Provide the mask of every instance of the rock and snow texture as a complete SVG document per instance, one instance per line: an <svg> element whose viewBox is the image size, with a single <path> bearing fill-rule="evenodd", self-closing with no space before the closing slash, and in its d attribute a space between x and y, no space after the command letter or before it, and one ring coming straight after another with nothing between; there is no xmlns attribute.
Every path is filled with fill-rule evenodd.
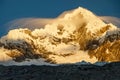
<svg viewBox="0 0 120 80"><path fill-rule="evenodd" d="M30 61L35 59L38 60L39 58L41 65L44 61L47 65L47 63L54 63L58 64L67 63L75 63L83 61L89 62L93 63L99 61L108 61L106 62L115 61L119 61L120 59L119 55L120 49L119 47L120 43L119 39L120 32L118 28L112 24L107 24L105 23L91 12L83 8L79 7L79 8L65 14L64 15L63 17L59 17L49 24L48 24L41 28L37 28L33 30L28 29L26 28L22 28L11 30L9 31L7 35L3 36L0 40L0 53L1 57L0 58L0 62L3 63L7 61L12 61L17 63L21 63L25 61ZM119 36L117 37L114 36Z"/></svg>

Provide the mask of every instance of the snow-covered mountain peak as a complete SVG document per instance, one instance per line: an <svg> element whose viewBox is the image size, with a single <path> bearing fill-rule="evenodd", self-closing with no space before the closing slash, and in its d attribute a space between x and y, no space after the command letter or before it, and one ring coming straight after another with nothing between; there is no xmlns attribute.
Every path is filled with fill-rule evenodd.
<svg viewBox="0 0 120 80"><path fill-rule="evenodd" d="M30 30L26 28L22 28L18 29L10 30L7 35L1 38L0 41L0 51L2 51L2 54L8 55L10 57L14 60L17 61L23 61L27 59L41 59L44 61L51 63L58 63L56 64L65 63L74 63L84 61L82 60L93 63L97 61L102 61L102 59L99 59L99 56L96 56L96 49L100 49L101 45L104 45L107 39L107 34L112 35L115 33L112 31L117 31L117 35L119 31L117 28L117 27L112 24L107 24L105 23L90 11L86 9L80 7L76 9L64 14L64 16L54 19L54 21L48 24L41 28L37 28L33 30ZM107 60L105 57L104 61L109 61L112 59ZM93 52L93 56L92 54L89 53ZM4 58L3 62L5 60ZM38 24L38 19L37 22ZM118 40L120 39L115 39ZM102 54L97 54L100 55ZM95 56L94 54L95 52Z"/></svg>

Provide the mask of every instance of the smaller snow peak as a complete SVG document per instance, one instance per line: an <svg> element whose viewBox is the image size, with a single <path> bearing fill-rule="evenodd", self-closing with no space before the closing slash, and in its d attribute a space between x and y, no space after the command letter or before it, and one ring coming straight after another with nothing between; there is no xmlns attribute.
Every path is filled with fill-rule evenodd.
<svg viewBox="0 0 120 80"><path fill-rule="evenodd" d="M106 32L106 36L114 34L119 34L120 30L120 28L118 28L114 30L110 30Z"/></svg>
<svg viewBox="0 0 120 80"><path fill-rule="evenodd" d="M108 24L107 24L99 30L96 31L96 36L100 36L106 34L106 32L113 29L113 26L112 26Z"/></svg>

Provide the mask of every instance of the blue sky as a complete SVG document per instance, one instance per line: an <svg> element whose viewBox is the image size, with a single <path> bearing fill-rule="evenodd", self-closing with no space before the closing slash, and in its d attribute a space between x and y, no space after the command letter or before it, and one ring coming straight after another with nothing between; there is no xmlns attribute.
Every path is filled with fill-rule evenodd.
<svg viewBox="0 0 120 80"><path fill-rule="evenodd" d="M90 10L96 14L100 16L112 16L119 17L120 19L120 0L0 0L0 36L4 35L5 33L6 35L6 28L8 27L2 26L5 24L10 21L21 18L27 18L31 17L44 18L52 18L56 17L64 11L69 10L76 8L80 6L86 8Z"/></svg>

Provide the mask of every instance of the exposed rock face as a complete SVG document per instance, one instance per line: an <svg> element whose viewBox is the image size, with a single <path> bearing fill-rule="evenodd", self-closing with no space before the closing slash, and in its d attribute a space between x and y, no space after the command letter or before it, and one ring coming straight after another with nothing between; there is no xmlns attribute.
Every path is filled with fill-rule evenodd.
<svg viewBox="0 0 120 80"><path fill-rule="evenodd" d="M27 58L34 59L32 58L36 58L36 59L40 56L34 53L36 52L32 49L35 48L29 44L28 43L23 41L23 43L21 40L21 43L7 43L7 45L4 45L4 43L1 47L3 46L5 49L11 50L11 52L10 53L6 53L7 55L11 57L16 61L23 61Z"/></svg>
<svg viewBox="0 0 120 80"><path fill-rule="evenodd" d="M1 53L12 58L13 60L18 61L23 61L27 59L33 59L44 58L47 62L60 64L63 63L74 63L83 61L91 62L93 63L99 61L118 61L120 60L119 55L119 38L120 40L119 33L119 29L117 29L117 27L111 24L106 24L101 20L97 17L91 12L83 8L78 7L80 8L76 9L69 13L67 13L62 17L57 18L53 23L49 24L47 24L44 28L38 29L36 29L32 31L28 29L18 29L10 30L7 35L2 37L0 40L0 49Z"/></svg>
<svg viewBox="0 0 120 80"><path fill-rule="evenodd" d="M120 44L120 29L115 29L117 30L107 32L106 35L101 38L97 40L93 40L89 42L87 46L86 45L89 54L92 58L94 55L97 59L98 57L98 61L106 61L107 62L120 61L120 46L119 48Z"/></svg>

